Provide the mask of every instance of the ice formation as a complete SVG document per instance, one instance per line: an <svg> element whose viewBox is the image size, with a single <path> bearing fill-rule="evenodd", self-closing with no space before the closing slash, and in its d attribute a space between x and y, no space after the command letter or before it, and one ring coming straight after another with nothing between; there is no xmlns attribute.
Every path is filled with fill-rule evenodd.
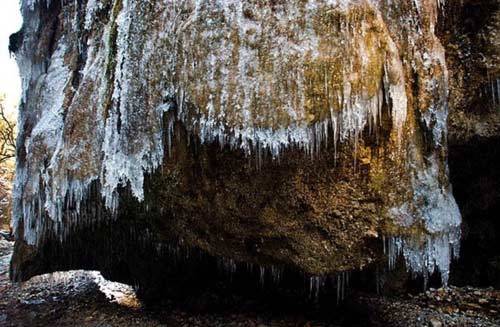
<svg viewBox="0 0 500 327"><path fill-rule="evenodd" d="M111 1L112 9L106 9L102 1L90 0L81 5L77 2L63 1L59 4L73 9L74 17L62 17L63 31L49 59L41 60L36 52L37 33L42 23L37 13L57 4L49 1L24 0L22 6L25 19L23 45L17 56L23 80L23 96L19 126L23 160L18 161L15 191L14 228L30 244L37 244L50 228L63 237L69 226L80 223L75 215L64 215L69 210L77 212L92 183L98 181L107 207L114 212L119 206L118 187L128 186L139 201L144 199L143 176L156 170L164 160L164 150L172 147L173 121L180 122L203 143L218 142L254 156L268 150L276 159L285 148L298 147L312 154L320 152L326 142L359 142L366 127L381 124L382 110L387 106L392 120L392 134L400 150L411 146L413 141L407 131L409 113L409 67L422 71L420 78L431 99L422 99L422 118L431 131L437 151L446 145L447 86L444 53L433 33L440 1L413 0L411 6L416 12L408 12L403 23L392 1L369 1L331 0L291 1L285 4L260 6L249 1L156 1L152 3L133 0ZM388 212L397 222L408 215L412 224L420 217L425 223L425 241L417 245L410 239L398 238L395 252L402 251L412 271L423 273L439 268L446 283L451 246L458 242L460 217L446 179L439 177L446 168L439 165L441 158L412 156L419 164L408 168L415 173L413 180L414 196ZM109 10L109 21L104 24L96 19L102 10ZM425 41L430 43L425 53L418 47ZM413 54L412 62L407 62L403 51ZM399 32L400 24L406 24L405 33Z"/></svg>
<svg viewBox="0 0 500 327"><path fill-rule="evenodd" d="M414 189L414 211L411 211L407 202L400 207L391 209L391 213L396 221L405 226L410 226L416 223L416 219L420 218L429 234L423 234L419 237L393 237L388 240L387 253L389 261L389 268L393 268L398 255L402 254L405 259L407 268L415 274L423 275L425 282L429 274L439 271L443 284L447 286L451 259L458 256L460 243L460 235L461 215L449 187L439 186L439 172L438 163L435 157L431 157L427 167L419 171L412 181Z"/></svg>

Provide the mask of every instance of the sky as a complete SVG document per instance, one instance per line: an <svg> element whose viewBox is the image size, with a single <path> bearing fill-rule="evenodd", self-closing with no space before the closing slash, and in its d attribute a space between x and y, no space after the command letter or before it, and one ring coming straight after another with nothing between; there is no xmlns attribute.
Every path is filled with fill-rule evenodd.
<svg viewBox="0 0 500 327"><path fill-rule="evenodd" d="M19 7L19 0L0 0L0 94L6 94L6 106L9 112L15 112L20 99L21 89L21 84L17 65L14 59L10 57L8 49L9 39L10 34L14 33L20 29L22 24L22 19Z"/></svg>

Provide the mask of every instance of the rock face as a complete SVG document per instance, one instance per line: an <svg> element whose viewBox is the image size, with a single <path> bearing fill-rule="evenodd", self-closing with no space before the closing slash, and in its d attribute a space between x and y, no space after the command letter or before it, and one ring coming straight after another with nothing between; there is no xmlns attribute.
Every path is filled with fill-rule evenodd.
<svg viewBox="0 0 500 327"><path fill-rule="evenodd" d="M446 45L446 57L450 73L450 144L455 145L473 143L472 139L492 139L500 135L500 37L498 33L500 26L500 16L499 5L497 1L466 1L461 4L455 3L448 4L449 18L443 20L440 33L440 37Z"/></svg>
<svg viewBox="0 0 500 327"><path fill-rule="evenodd" d="M52 1L25 0L21 3L25 24L12 43L21 71L24 91L20 109L14 224L17 240L11 268L12 279L19 280L54 269L96 268L117 279L122 274L139 283L148 283L170 265L161 259L164 254L193 249L221 259L226 263L252 263L267 267L290 266L314 276L361 268L388 255L391 264L401 252L410 271L426 275L438 270L445 284L448 279L450 260L458 251L461 218L448 181L447 155L448 73L444 49L435 32L442 3L434 0L368 1L329 0L259 1L146 1L124 0Z"/></svg>
<svg viewBox="0 0 500 327"><path fill-rule="evenodd" d="M500 208L500 153L499 149L500 139L500 70L500 41L498 32L500 28L500 4L496 1L465 1L461 3L449 2L446 10L447 14L438 27L438 34L446 48L446 59L450 74L449 160L450 164L450 175L454 193L463 216L463 237L460 260L456 264L455 275L451 281L456 285L490 285L500 288L500 223L498 219Z"/></svg>

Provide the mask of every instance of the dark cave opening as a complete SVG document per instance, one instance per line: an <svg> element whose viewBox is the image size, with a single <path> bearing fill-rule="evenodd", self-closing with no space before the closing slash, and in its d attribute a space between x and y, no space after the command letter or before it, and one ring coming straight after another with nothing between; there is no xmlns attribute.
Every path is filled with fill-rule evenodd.
<svg viewBox="0 0 500 327"><path fill-rule="evenodd" d="M481 139L477 138L465 144L450 144L449 151L449 159L450 177L453 187L453 192L461 211L463 220L461 250L460 258L452 264L451 283L460 286L471 285L485 287L492 286L500 289L500 221L499 217L500 207L500 138Z"/></svg>

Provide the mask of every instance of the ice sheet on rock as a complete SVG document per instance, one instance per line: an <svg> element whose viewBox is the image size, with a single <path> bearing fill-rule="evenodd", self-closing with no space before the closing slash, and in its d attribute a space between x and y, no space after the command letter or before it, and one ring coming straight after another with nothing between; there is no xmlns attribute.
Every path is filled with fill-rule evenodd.
<svg viewBox="0 0 500 327"><path fill-rule="evenodd" d="M31 166L18 170L19 176L16 180L16 188L20 187L23 191L15 190L14 195L15 201L22 201L22 211L17 212L16 219L24 219L24 238L31 244L33 244L44 223L40 220L41 212L47 210L55 220L61 216L56 212L61 210L61 199L52 197L51 192L53 186L52 181L52 173L47 163L60 145L63 127L63 116L65 93L71 76L70 71L63 62L66 51L65 42L61 42L53 53L49 66L46 73L41 74L35 79L33 75L26 77L27 83L34 83L37 90L45 90L39 95L38 103L34 104L39 118L30 135L26 140L24 145L28 156L46 156L44 161L32 162ZM39 189L42 183L43 188ZM18 216L22 213L22 218Z"/></svg>
<svg viewBox="0 0 500 327"><path fill-rule="evenodd" d="M85 30L90 30L98 10L102 9L103 7L103 2L100 0L88 0L86 7L85 14L84 26Z"/></svg>
<svg viewBox="0 0 500 327"><path fill-rule="evenodd" d="M118 204L117 193L118 187L129 185L134 196L140 201L144 199L143 188L144 174L152 172L160 165L163 159L162 123L163 111L159 110L147 111L137 89L137 85L132 83L136 80L136 71L142 68L147 63L154 48L152 42L147 42L145 46L141 49L136 48L130 39L131 29L144 29L148 27L132 25L132 19L137 11L137 2L124 0L122 5L124 9L119 14L117 20L118 27L116 65L114 88L112 96L113 103L110 111L110 115L106 121L104 144L102 150L104 154L102 182L102 194L109 209L115 210ZM150 124L144 126L144 121Z"/></svg>
<svg viewBox="0 0 500 327"><path fill-rule="evenodd" d="M365 46L364 33L371 33L368 25L354 21L348 21L336 30L338 41L325 46L313 26L318 10L346 10L350 1L311 1L302 11L299 4L281 7L271 12L266 8L257 9L238 1L214 1L210 3L194 1L181 4L170 2L164 21L171 21L186 12L192 11L183 28L179 29L175 26L167 26L162 37L168 40L179 40L184 46L178 62L170 59L167 68L175 78L177 101L183 118L187 117L184 110L190 102L200 105L200 118L185 122L206 142L218 140L251 153L257 148L269 150L275 158L286 146L297 145L310 153L326 140L328 129L333 127L334 137L341 140L358 137L367 124L377 124L383 101L380 91L386 88L386 101L390 102L394 128L399 137L406 119L407 103L404 74L398 50L389 36L382 31L374 34L373 38L383 38L387 45L386 54L378 53L378 48ZM378 68L380 72L385 67L391 78L386 78L373 90L359 89L352 86L360 81L351 74L353 67L348 55L362 62L362 73L365 66L374 65L379 55L386 62ZM329 108L312 108L318 112L316 118L306 106L313 100L307 90L309 83L307 74L318 74L326 82L321 97L331 99ZM333 72L341 81L340 86L328 80L328 74L314 71L315 65L320 66L324 57L339 58L346 57L339 72ZM270 63L268 67L262 65L258 44L269 52ZM371 24L383 24L379 14ZM208 12L214 12L215 19L204 19ZM305 27L295 28L301 19L306 22ZM249 18L248 11L254 11L255 17ZM282 92L288 88L293 88L294 93ZM285 37L283 30L289 30L290 37ZM188 29L195 24L202 27L198 29ZM224 20L218 20L218 13L224 16ZM258 112L259 105L266 114ZM227 35L238 39L235 43ZM194 64L198 67L196 72L192 68ZM236 62L234 67L226 63ZM196 57L198 52L202 53L200 58Z"/></svg>
<svg viewBox="0 0 500 327"><path fill-rule="evenodd" d="M135 1L124 1L116 22L118 26L116 64L112 105L106 123L103 147L104 159L101 177L102 191L108 207L115 210L118 202L116 193L118 186L130 184L133 194L141 201L143 197L142 185L144 173L155 169L163 160L163 145L161 139L162 112L144 110L143 94L137 93L142 84L136 82L138 72L155 60L165 62L166 80L172 82L163 86L176 98L179 119L200 136L202 142L218 141L242 149L247 153L269 150L275 158L286 146L297 145L311 153L328 140L328 129L334 129L333 141L345 141L351 138L358 138L367 125L375 125L380 119L382 101L382 88L388 88L385 96L391 99L394 124L399 136L406 117L407 103L404 76L396 47L392 45L388 50L385 66L390 74L398 76L395 83L387 79L373 95L353 91L350 80L345 81L340 94L336 95L339 107L331 107L328 116L312 124L308 121L305 106L303 67L299 65L296 75L292 78L297 80L297 101L293 104L287 94L276 94L284 106L268 109L288 115L290 122L287 126L261 127L267 122L255 120L255 104L250 101L260 96L254 90L259 88L268 96L274 92L272 79L289 69L276 61L277 67L269 77L251 77L252 73L258 71L258 51L249 47L239 47L238 52L236 91L231 94L235 81L223 64L231 59L235 45L224 34L236 29L240 38L248 38L250 31L270 33L275 44L271 48L270 58L318 56L318 37L311 26L306 27L296 42L290 42L279 35L274 35L262 21L253 21L244 16L242 2L165 2L169 5L164 9L165 30L157 42L154 38L144 37L149 31L136 15L141 6ZM202 60L191 62L194 58L176 59L178 51L187 52L200 37L215 42L207 45L208 53ZM197 119L189 120L187 109L190 104L197 104L196 94L203 85L208 85L209 97L205 108L200 108L202 113ZM207 84L195 78L196 86L190 90L193 76L189 75L171 78L185 72L194 72L190 67L195 64L206 69ZM220 30L211 25L217 22L204 18L210 11L224 13L228 24ZM276 12L277 23L287 26L289 18L303 14L290 5L291 12ZM172 48L163 52L159 51L163 45L157 43L172 40L184 40L183 49ZM189 30L189 25L198 19L202 21L201 25L207 25L200 36ZM146 129L137 118L140 114L152 116ZM191 16L181 22L181 12L192 10ZM318 2L338 9L338 2ZM95 10L95 4L89 1L86 11ZM149 40L144 44L138 43L139 38ZM160 107L162 103L152 103L151 107ZM138 140L145 144L135 146ZM128 132L121 132L119 126ZM235 119L239 123L228 122Z"/></svg>
<svg viewBox="0 0 500 327"><path fill-rule="evenodd" d="M435 94L428 106L422 113L422 119L425 123L427 127L432 133L433 142L436 147L441 147L446 145L447 133L448 103L449 88L448 83L448 72L446 67L445 52L443 48L439 42L434 41L433 48L422 52L418 51L416 56L421 58L424 68L430 72L435 65L439 65L443 70L442 78L436 77L431 72L421 81L428 93Z"/></svg>
<svg viewBox="0 0 500 327"><path fill-rule="evenodd" d="M440 185L439 180L439 165L435 155L427 159L427 166L418 171L412 182L413 188L413 195L412 204L404 203L399 207L391 209L389 213L393 216L393 220L402 226L409 227L422 221L425 227L425 233L418 235L413 235L391 238L389 246L389 268L393 267L397 256L403 254L407 268L414 273L425 277L435 271L440 271L442 283L447 286L451 260L453 256L458 257L461 232L461 215L449 185Z"/></svg>

